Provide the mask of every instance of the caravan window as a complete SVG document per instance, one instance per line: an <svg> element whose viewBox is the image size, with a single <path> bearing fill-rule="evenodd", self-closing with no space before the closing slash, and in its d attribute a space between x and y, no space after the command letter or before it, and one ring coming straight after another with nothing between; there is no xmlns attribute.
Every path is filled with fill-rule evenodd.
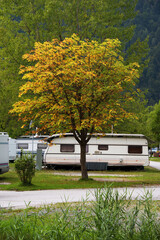
<svg viewBox="0 0 160 240"><path fill-rule="evenodd" d="M142 154L142 146L135 145L131 145L129 146L128 147L128 153L138 153Z"/></svg>
<svg viewBox="0 0 160 240"><path fill-rule="evenodd" d="M98 145L98 150L108 150L108 145Z"/></svg>
<svg viewBox="0 0 160 240"><path fill-rule="evenodd" d="M28 149L28 143L18 143L17 145L17 149Z"/></svg>
<svg viewBox="0 0 160 240"><path fill-rule="evenodd" d="M63 152L74 152L75 150L74 145L72 144L61 144L60 147L60 151Z"/></svg>
<svg viewBox="0 0 160 240"><path fill-rule="evenodd" d="M86 153L90 152L89 151L89 147L90 146L86 145Z"/></svg>
<svg viewBox="0 0 160 240"><path fill-rule="evenodd" d="M47 148L47 144L43 143L38 143L37 145L37 149L46 149Z"/></svg>

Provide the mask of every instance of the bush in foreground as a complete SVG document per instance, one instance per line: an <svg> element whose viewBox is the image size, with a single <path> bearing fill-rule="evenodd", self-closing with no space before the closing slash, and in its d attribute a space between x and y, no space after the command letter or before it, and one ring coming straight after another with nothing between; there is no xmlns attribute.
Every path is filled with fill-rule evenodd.
<svg viewBox="0 0 160 240"><path fill-rule="evenodd" d="M26 154L16 159L15 164L15 168L16 172L18 175L20 179L23 184L31 184L32 179L35 174L35 165L34 156L27 154Z"/></svg>
<svg viewBox="0 0 160 240"><path fill-rule="evenodd" d="M20 239L27 240L52 240L50 239L59 240L113 240L155 240L160 239L160 222L152 201L151 195L147 193L142 200L133 201L130 199L126 201L126 193L120 196L117 192L109 188L107 189L100 189L95 192L95 202L89 202L85 201L79 204L66 203L62 206L60 208L46 207L37 211L32 211L28 208L21 213L9 217L4 219L4 215L0 215L1 240L7 240L11 239L20 240Z"/></svg>

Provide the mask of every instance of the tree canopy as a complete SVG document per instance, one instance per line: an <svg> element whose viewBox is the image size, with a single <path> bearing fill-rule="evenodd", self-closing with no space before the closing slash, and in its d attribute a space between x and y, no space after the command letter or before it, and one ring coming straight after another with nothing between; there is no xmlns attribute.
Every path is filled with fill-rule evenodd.
<svg viewBox="0 0 160 240"><path fill-rule="evenodd" d="M28 124L29 120L34 119L38 124L39 130L50 129L51 133L58 132L66 132L71 131L81 147L81 157L82 177L87 178L85 162L85 147L91 136L94 131L102 132L104 127L114 124L122 119L132 117L132 113L126 111L128 102L132 102L138 93L135 89L135 85L136 81L139 76L138 71L139 67L137 63L131 63L126 65L119 48L120 44L119 40L106 39L102 44L96 41L82 40L75 34L70 38L65 38L62 42L54 38L51 42L35 43L34 50L27 54L22 57L29 62L29 66L21 66L20 74L23 74L23 80L27 82L20 87L19 97L22 99L14 105L14 109L10 112L18 114L20 118L23 122Z"/></svg>

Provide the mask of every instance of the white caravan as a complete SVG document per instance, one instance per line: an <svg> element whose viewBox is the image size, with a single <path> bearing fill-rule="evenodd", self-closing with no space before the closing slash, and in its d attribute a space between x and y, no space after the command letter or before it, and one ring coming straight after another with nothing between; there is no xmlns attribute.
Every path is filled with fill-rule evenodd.
<svg viewBox="0 0 160 240"><path fill-rule="evenodd" d="M46 148L47 148L48 144L44 139L45 139L49 136L44 135L40 135L40 136L35 135L33 136L22 136L16 139L16 152L18 156L19 157L21 153L22 150L23 152L23 154L28 154L26 153L33 154L37 154L37 149L41 149L43 154Z"/></svg>
<svg viewBox="0 0 160 240"><path fill-rule="evenodd" d="M9 160L10 162L14 162L16 159L16 154L17 156L16 151L16 139L13 139L9 137Z"/></svg>
<svg viewBox="0 0 160 240"><path fill-rule="evenodd" d="M9 171L9 137L7 133L5 132L0 132L0 174L1 174L5 173Z"/></svg>
<svg viewBox="0 0 160 240"><path fill-rule="evenodd" d="M86 160L87 164L92 163L100 164L101 163L107 163L108 166L134 166L141 167L148 166L149 164L148 147L148 143L147 139L144 135L140 134L98 134L94 134L90 140L87 145L86 152ZM53 135L46 140L51 143L53 143L48 145L48 147L45 152L44 157L44 161L43 159L45 165L50 167L56 165L80 165L80 146L71 133L67 133L62 136L58 134Z"/></svg>

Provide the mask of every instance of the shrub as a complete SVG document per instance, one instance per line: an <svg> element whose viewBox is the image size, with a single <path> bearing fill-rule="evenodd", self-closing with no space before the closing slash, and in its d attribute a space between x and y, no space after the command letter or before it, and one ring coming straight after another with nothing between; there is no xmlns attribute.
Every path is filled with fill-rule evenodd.
<svg viewBox="0 0 160 240"><path fill-rule="evenodd" d="M23 184L31 184L32 179L35 174L35 165L34 156L27 154L28 155L23 155L20 157L16 159L15 164L15 169L20 179Z"/></svg>

